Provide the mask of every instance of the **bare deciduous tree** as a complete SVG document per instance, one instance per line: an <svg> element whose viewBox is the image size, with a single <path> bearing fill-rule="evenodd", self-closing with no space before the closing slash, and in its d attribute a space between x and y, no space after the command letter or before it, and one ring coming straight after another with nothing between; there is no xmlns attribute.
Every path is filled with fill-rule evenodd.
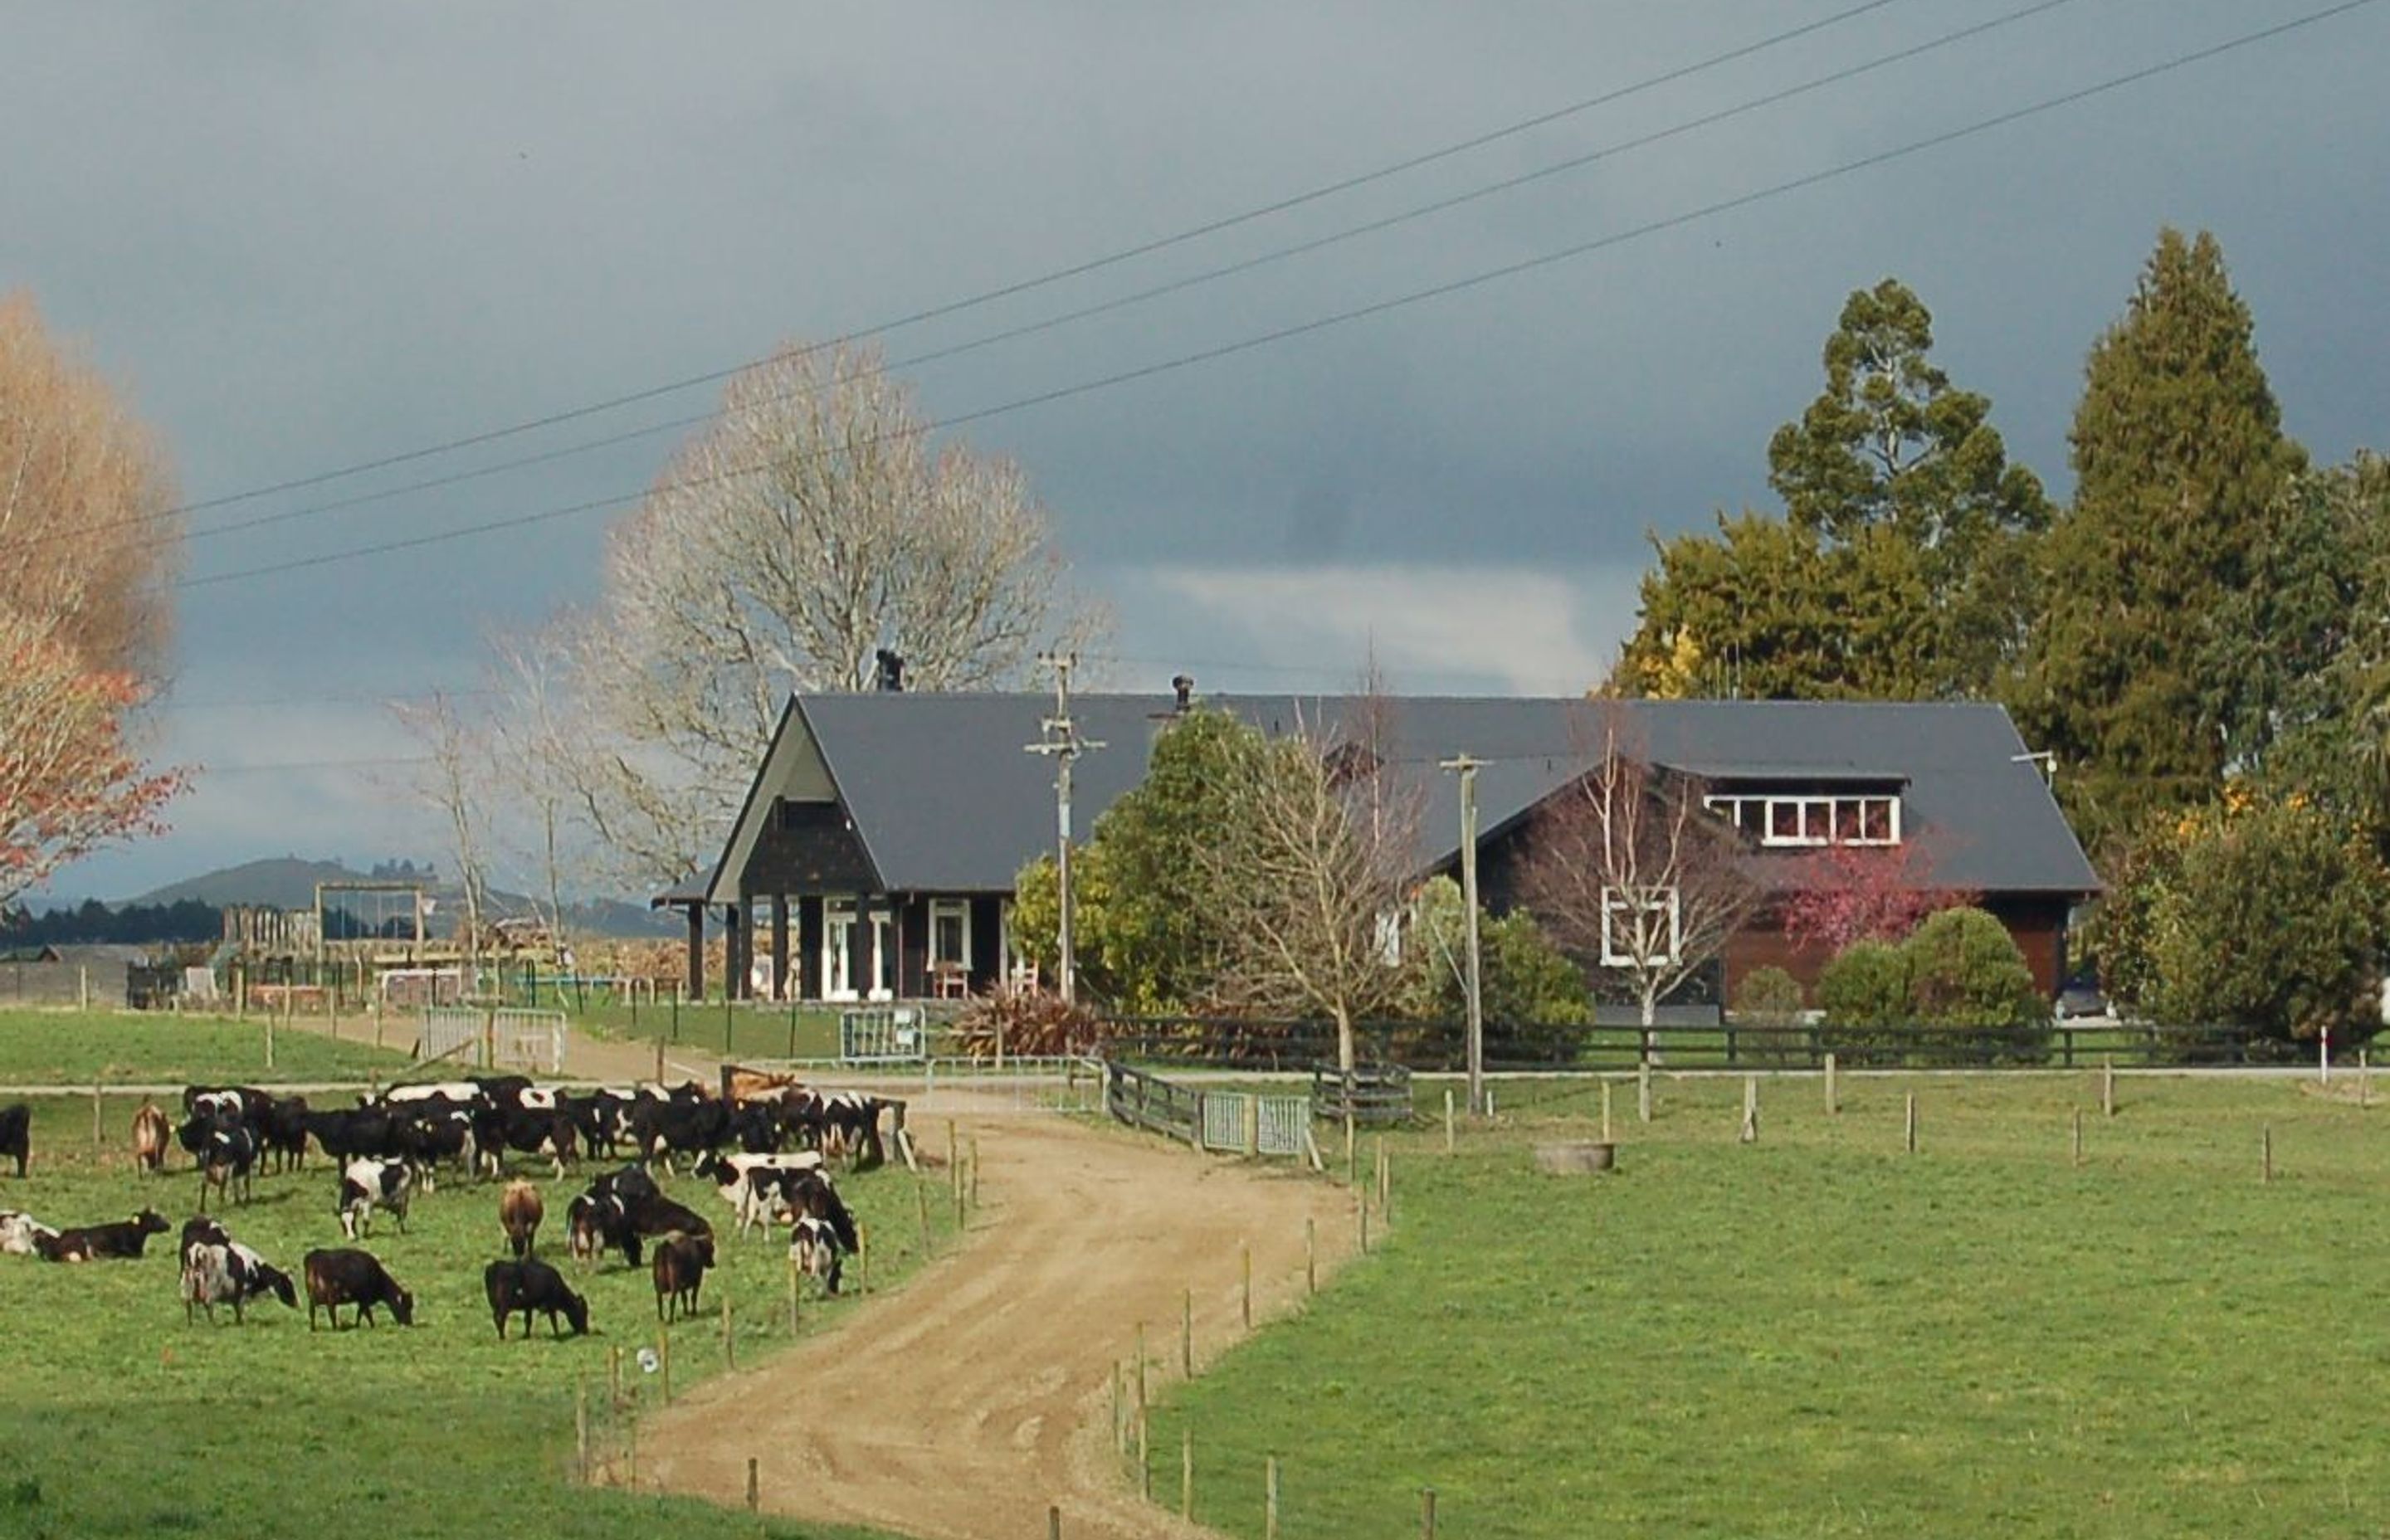
<svg viewBox="0 0 2390 1540"><path fill-rule="evenodd" d="M465 720L446 693L436 691L423 700L392 702L392 710L399 724L421 744L427 755L414 784L418 795L446 820L465 909L461 932L469 993L479 990L481 950L487 900L486 837L488 823L487 767L491 754L484 729Z"/></svg>
<svg viewBox="0 0 2390 1540"><path fill-rule="evenodd" d="M1218 988L1231 1004L1261 1011L1328 1018L1337 1027L1339 1067L1350 1072L1356 1062L1356 1026L1394 1006L1407 979L1392 952L1390 936L1413 876L1420 802L1389 757L1349 736L1334 740L1303 731L1258 744L1233 771L1228 825L1204 853L1217 914ZM1366 738L1381 741L1385 722L1367 711L1357 724Z"/></svg>
<svg viewBox="0 0 2390 1540"><path fill-rule="evenodd" d="M1716 957L1764 895L1745 870L1742 844L1732 828L1707 810L1700 778L1652 765L1620 702L1603 702L1578 737L1587 768L1536 816L1521 885L1528 905L1564 947L1627 982L1639 1004L1646 1054L1652 1051L1657 1002Z"/></svg>
<svg viewBox="0 0 2390 1540"><path fill-rule="evenodd" d="M1100 611L1073 596L1046 519L1016 466L956 445L933 446L910 394L869 351L790 349L731 381L717 423L682 448L643 506L610 534L604 597L593 610L560 622L554 644L569 661L577 701L606 732L606 752L576 766L576 800L600 841L649 881L682 877L726 824L790 692L866 689L882 648L902 657L908 687L932 689L996 688L1022 683L1042 647L1085 648L1103 633Z"/></svg>

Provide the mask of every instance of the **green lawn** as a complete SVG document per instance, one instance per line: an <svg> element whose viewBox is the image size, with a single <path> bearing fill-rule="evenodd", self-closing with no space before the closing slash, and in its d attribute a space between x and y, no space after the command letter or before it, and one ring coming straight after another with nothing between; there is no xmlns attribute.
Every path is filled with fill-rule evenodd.
<svg viewBox="0 0 2390 1540"><path fill-rule="evenodd" d="M273 1032L273 1066L266 1065L267 1027L257 1017L245 1020L163 1014L0 1010L0 1084L75 1084L217 1080L264 1083L285 1080L365 1079L372 1072L387 1076L409 1063L403 1055L375 1049L370 1043L370 1024L362 1016L342 1021L351 1037L337 1041L315 1030L278 1029Z"/></svg>
<svg viewBox="0 0 2390 1540"><path fill-rule="evenodd" d="M2377 1433L2389 1349L2367 1290L2390 1272L2381 1193L2390 1181L2390 1110L2318 1099L2287 1082L2122 1079L2117 1118L2100 1118L2095 1076L1845 1078L1842 1116L1827 1119L1815 1078L1765 1084L1761 1143L1737 1145L1741 1081L1661 1082L1658 1122L1638 1125L1631 1080L1614 1098L1621 1171L1603 1178L1545 1178L1530 1169L1534 1139L1590 1136L1600 1100L1586 1085L1505 1085L1503 1126L1443 1157L1441 1131L1396 1140L1394 1237L1296 1319L1265 1332L1156 1412L1151 1441L1156 1497L1176 1506L1182 1429L1195 1431L1199 1517L1235 1534L1261 1534L1264 1458L1281 1458L1286 1540L1417 1533L1420 1486L1438 1488L1443 1532L1484 1540L1574 1536L2373 1535L2390 1532L2390 1446ZM1903 1097L1919 1096L1921 1153L1902 1152ZM2070 1113L2087 1108L2085 1165L2070 1163ZM2261 1137L2270 1127L2278 1175L2261 1183Z"/></svg>
<svg viewBox="0 0 2390 1540"><path fill-rule="evenodd" d="M495 1187L459 1181L419 1198L405 1236L381 1214L367 1245L418 1297L418 1327L309 1333L304 1312L262 1303L246 1327L184 1323L172 1235L153 1238L144 1260L71 1267L0 1255L13 1391L0 1406L0 1536L110 1537L199 1530L272 1540L369 1533L380 1540L448 1540L466 1535L540 1534L585 1540L753 1540L753 1521L705 1506L572 1485L574 1385L589 1381L601 1420L609 1347L629 1359L658 1340L650 1279L613 1263L592 1274L558 1261L590 1301L596 1335L581 1340L496 1341L482 1293L481 1268L502 1251ZM94 1157L88 1097L37 1102L32 1178L0 1178L0 1202L61 1226L123 1217L146 1198L178 1226L190 1213L197 1179L186 1170L144 1182L121 1151L133 1101L110 1097L104 1113L111 1151ZM704 1322L674 1330L674 1380L682 1385L720 1367L719 1298L732 1297L739 1363L752 1365L788 1341L784 1249L760 1238L739 1245L710 1186L681 1179L666 1190L722 1222L724 1266L706 1279ZM318 1156L306 1173L259 1178L254 1202L226 1216L233 1233L295 1275L304 1250L342 1243L331 1212L334 1176ZM919 1265L924 1251L912 1179L901 1167L842 1178L841 1187L867 1230L873 1287L891 1286ZM572 1182L541 1186L550 1212L540 1251L558 1259ZM822 1329L851 1307L806 1294L803 1329ZM931 1201L932 1248L952 1239L946 1206ZM626 1367L643 1403L661 1394L660 1382ZM773 1535L833 1534L776 1524Z"/></svg>
<svg viewBox="0 0 2390 1540"><path fill-rule="evenodd" d="M740 1062L791 1058L819 1059L835 1059L839 1046L838 1014L834 1009L801 1006L795 1008L765 1003L739 1003L726 1007L719 999L707 1004L640 1003L636 1010L624 1004L597 1003L576 1010L568 995L562 1007L576 1028L618 1040L677 1044ZM543 997L544 1007L559 1008L556 1001Z"/></svg>

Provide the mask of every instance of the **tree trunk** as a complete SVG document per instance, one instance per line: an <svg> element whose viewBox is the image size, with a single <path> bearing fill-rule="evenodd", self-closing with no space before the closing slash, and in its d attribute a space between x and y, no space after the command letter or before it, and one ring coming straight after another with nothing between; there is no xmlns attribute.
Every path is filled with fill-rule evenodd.
<svg viewBox="0 0 2390 1540"><path fill-rule="evenodd" d="M1335 1012L1338 1033L1339 1069L1349 1077L1356 1066L1356 1040L1354 1026L1349 1010L1341 1007Z"/></svg>
<svg viewBox="0 0 2390 1540"><path fill-rule="evenodd" d="M1654 1030L1656 1011L1656 991L1648 982L1640 992L1640 1017L1643 1058L1656 1063L1660 1059L1657 1035Z"/></svg>

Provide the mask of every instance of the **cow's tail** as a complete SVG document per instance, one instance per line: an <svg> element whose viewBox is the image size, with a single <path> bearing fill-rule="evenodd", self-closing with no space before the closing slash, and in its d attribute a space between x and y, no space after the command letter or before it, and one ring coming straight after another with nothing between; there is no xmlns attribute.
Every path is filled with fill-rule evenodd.
<svg viewBox="0 0 2390 1540"><path fill-rule="evenodd" d="M848 1252L859 1251L859 1236L852 1214L833 1187L824 1184L822 1189L827 1212L825 1215L840 1243Z"/></svg>

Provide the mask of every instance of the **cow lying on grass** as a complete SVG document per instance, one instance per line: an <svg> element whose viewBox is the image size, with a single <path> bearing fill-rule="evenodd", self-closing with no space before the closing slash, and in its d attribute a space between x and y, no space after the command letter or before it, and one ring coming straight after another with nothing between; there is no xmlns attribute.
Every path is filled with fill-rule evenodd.
<svg viewBox="0 0 2390 1540"><path fill-rule="evenodd" d="M99 1259L136 1259L143 1255L148 1236L166 1233L171 1226L162 1216L147 1208L125 1221L55 1232L34 1238L36 1252L49 1262L78 1263Z"/></svg>
<svg viewBox="0 0 2390 1540"><path fill-rule="evenodd" d="M34 1255L38 1251L38 1241L45 1238L55 1238L58 1231L35 1220L29 1214L17 1211L0 1211L0 1254Z"/></svg>
<svg viewBox="0 0 2390 1540"><path fill-rule="evenodd" d="M341 1329L338 1311L341 1305L355 1305L358 1323L374 1324L373 1310L378 1306L387 1306L397 1324L405 1328L414 1325L414 1297L399 1285L373 1255L354 1249L311 1250L302 1262L310 1304L309 1329L315 1330L317 1309L328 1312L334 1330Z"/></svg>
<svg viewBox="0 0 2390 1540"><path fill-rule="evenodd" d="M532 1335L532 1318L535 1312L546 1313L554 1337L561 1338L558 1321L559 1313L577 1336L588 1331L587 1303L567 1286L557 1269L533 1258L498 1260L484 1269L485 1290L498 1335L504 1341L509 1315L519 1311L522 1315L524 1339Z"/></svg>

